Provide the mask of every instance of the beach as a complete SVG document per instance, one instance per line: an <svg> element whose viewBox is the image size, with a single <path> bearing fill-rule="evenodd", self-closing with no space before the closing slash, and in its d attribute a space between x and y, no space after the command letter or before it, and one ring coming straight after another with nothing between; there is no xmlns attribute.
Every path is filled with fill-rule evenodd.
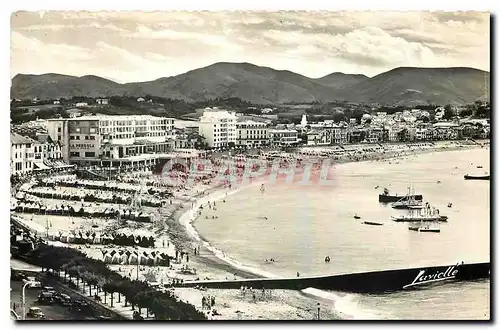
<svg viewBox="0 0 500 330"><path fill-rule="evenodd" d="M156 266L140 266L139 278L153 282L168 283L173 280L218 279L250 278L255 277L276 277L274 273L243 264L230 256L232 252L219 250L197 232L196 223L204 221L203 216L209 216L205 211L210 207L211 215L216 216L216 208L228 198L247 189L255 189L262 184L266 185L269 177L264 175L259 178L254 178L251 183L229 187L216 179L207 184L198 184L176 192L167 205L158 209L151 208L146 210L155 214L155 221L150 224L134 224L136 230L143 230L155 235L156 240L155 247L151 249L145 248L144 251L162 251L171 255L179 251L186 255L171 263L170 267ZM193 288L169 288L182 300L190 303L202 310L202 297L214 297L215 305L210 309L205 309L212 319L305 319L310 320L318 318L318 306L320 306L320 319L346 319L352 316L342 314L334 305L336 301L317 294L311 294L311 290L296 291L288 290L274 290L266 292L255 292L255 296L248 291ZM364 152L362 157L345 156L334 160L336 164L347 164L351 162L397 162L408 156L440 151L463 150L482 147L474 144L438 143L432 147L419 147L403 149L396 146L394 151L374 152ZM85 252L90 256L98 259L102 258L100 250L106 247L98 245L88 246L68 244ZM23 215L27 224L37 228L38 232L42 232L48 217L36 216L29 219L30 215ZM118 265L114 264L109 267L125 276L135 277L137 265ZM65 225L59 220L49 218L52 224L51 235L60 230ZM88 220L76 219L73 228L66 226L65 230L75 230L89 224ZM109 230L117 226L109 223L102 230ZM194 274L182 270L184 269L194 270ZM200 218L200 207L204 209Z"/></svg>

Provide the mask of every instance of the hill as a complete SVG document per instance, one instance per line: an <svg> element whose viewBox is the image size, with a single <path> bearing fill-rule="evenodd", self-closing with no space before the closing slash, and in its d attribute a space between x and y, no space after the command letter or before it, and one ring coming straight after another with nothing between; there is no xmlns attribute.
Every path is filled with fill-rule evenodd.
<svg viewBox="0 0 500 330"><path fill-rule="evenodd" d="M17 74L12 80L11 97L23 99L36 97L40 99L69 98L73 96L85 96L94 97L118 95L137 96L149 95L182 100L189 102L203 101L211 99L236 97L257 104L272 104L292 102L325 102L337 100L344 100L354 102L371 102L385 104L409 105L418 104L459 104L468 103L481 99L489 99L489 72L470 68L421 68L403 67L394 69L371 78L361 75L335 73L316 79L310 78L288 71L262 67L247 63L217 63L207 67L196 69L176 76L161 78L153 81L121 84L96 76L76 77L56 74L28 75Z"/></svg>
<svg viewBox="0 0 500 330"><path fill-rule="evenodd" d="M369 79L370 78L366 76L361 74L346 74L339 72L333 73L320 78L316 79L316 81L324 85L336 88L344 88L362 81Z"/></svg>
<svg viewBox="0 0 500 330"><path fill-rule="evenodd" d="M67 98L74 96L79 96L98 97L112 95L121 95L124 91L123 86L115 82L99 77L90 75L79 77L51 73L39 75L27 75L19 74L13 77L11 89L11 98L29 99L37 97L44 100L48 99Z"/></svg>
<svg viewBox="0 0 500 330"><path fill-rule="evenodd" d="M311 102L328 98L332 92L330 88L310 78L288 71L281 71L246 63L217 63L210 66L193 70L177 76L159 79L151 82L132 84L128 84L129 93L136 95L160 95L173 98L181 98L187 101L200 101L209 99L235 97L255 103L261 104L291 102L296 101Z"/></svg>
<svg viewBox="0 0 500 330"><path fill-rule="evenodd" d="M479 99L489 99L490 79L490 73L482 70L461 67L451 68L430 68L400 67L378 75L350 86L352 88L345 97L360 102L375 102L383 104L411 105L416 104L458 104L471 103Z"/></svg>

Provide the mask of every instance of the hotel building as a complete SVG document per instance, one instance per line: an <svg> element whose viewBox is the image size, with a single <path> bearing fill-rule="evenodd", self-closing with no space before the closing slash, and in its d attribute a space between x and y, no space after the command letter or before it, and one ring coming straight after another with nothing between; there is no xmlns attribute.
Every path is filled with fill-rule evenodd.
<svg viewBox="0 0 500 330"><path fill-rule="evenodd" d="M206 108L201 117L200 116L199 134L205 138L206 142L210 148L222 148L231 147L236 145L236 124L237 118L235 112L230 112L222 110Z"/></svg>
<svg viewBox="0 0 500 330"><path fill-rule="evenodd" d="M157 117L146 115L133 115L131 116L88 116L65 119L53 119L48 121L47 130L52 139L61 143L63 152L63 157L69 164L91 165L107 164L112 166L126 164L134 165L139 164L153 164L158 157L154 154L165 153L172 149L174 118Z"/></svg>
<svg viewBox="0 0 500 330"><path fill-rule="evenodd" d="M269 144L269 138L267 124L263 122L259 122L248 120L249 121L237 122L236 125L237 134L236 139L236 146L244 146L248 148L260 148Z"/></svg>

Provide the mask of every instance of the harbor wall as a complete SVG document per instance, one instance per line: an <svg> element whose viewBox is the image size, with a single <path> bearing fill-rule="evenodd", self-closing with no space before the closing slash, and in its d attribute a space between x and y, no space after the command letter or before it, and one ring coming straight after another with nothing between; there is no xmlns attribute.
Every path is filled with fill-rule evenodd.
<svg viewBox="0 0 500 330"><path fill-rule="evenodd" d="M447 281L461 281L478 279L490 277L490 262L485 263L461 264L380 271L326 276L286 278L267 278L232 280L210 280L185 282L179 286L188 287L201 286L209 288L232 289L239 289L243 286L255 288L301 290L311 287L324 290L329 290L362 293L388 292L423 287Z"/></svg>

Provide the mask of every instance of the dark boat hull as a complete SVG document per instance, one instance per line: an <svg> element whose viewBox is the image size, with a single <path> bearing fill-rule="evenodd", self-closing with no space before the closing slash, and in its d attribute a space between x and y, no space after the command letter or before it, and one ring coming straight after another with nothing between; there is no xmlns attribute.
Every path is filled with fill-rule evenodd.
<svg viewBox="0 0 500 330"><path fill-rule="evenodd" d="M408 196L397 196L391 195L379 194L379 202L384 203L389 203L396 202L402 200L407 200L408 198ZM412 197L416 200L423 200L423 196L421 195L410 195L410 197Z"/></svg>
<svg viewBox="0 0 500 330"><path fill-rule="evenodd" d="M301 290L311 287L319 289L364 293L389 292L417 288L422 288L432 284L437 284L441 282L450 281L471 280L490 277L490 262L485 263L480 263L460 265L450 265L381 271L338 275L309 277L266 279L268 278L237 280L217 280L185 282L179 286L192 287L199 285L209 288L239 289L243 286L251 287L255 289L265 288L268 289L284 289Z"/></svg>
<svg viewBox="0 0 500 330"><path fill-rule="evenodd" d="M441 222L447 222L448 218L447 216L442 216L438 219L426 219L416 218L418 217L413 218L409 217L403 218L392 217L392 220L396 222L432 222L436 221Z"/></svg>
<svg viewBox="0 0 500 330"><path fill-rule="evenodd" d="M384 224L380 223L367 221L364 221L363 224L375 226L381 226Z"/></svg>
<svg viewBox="0 0 500 330"><path fill-rule="evenodd" d="M490 175L478 176L464 175L464 179L467 180L490 180Z"/></svg>

